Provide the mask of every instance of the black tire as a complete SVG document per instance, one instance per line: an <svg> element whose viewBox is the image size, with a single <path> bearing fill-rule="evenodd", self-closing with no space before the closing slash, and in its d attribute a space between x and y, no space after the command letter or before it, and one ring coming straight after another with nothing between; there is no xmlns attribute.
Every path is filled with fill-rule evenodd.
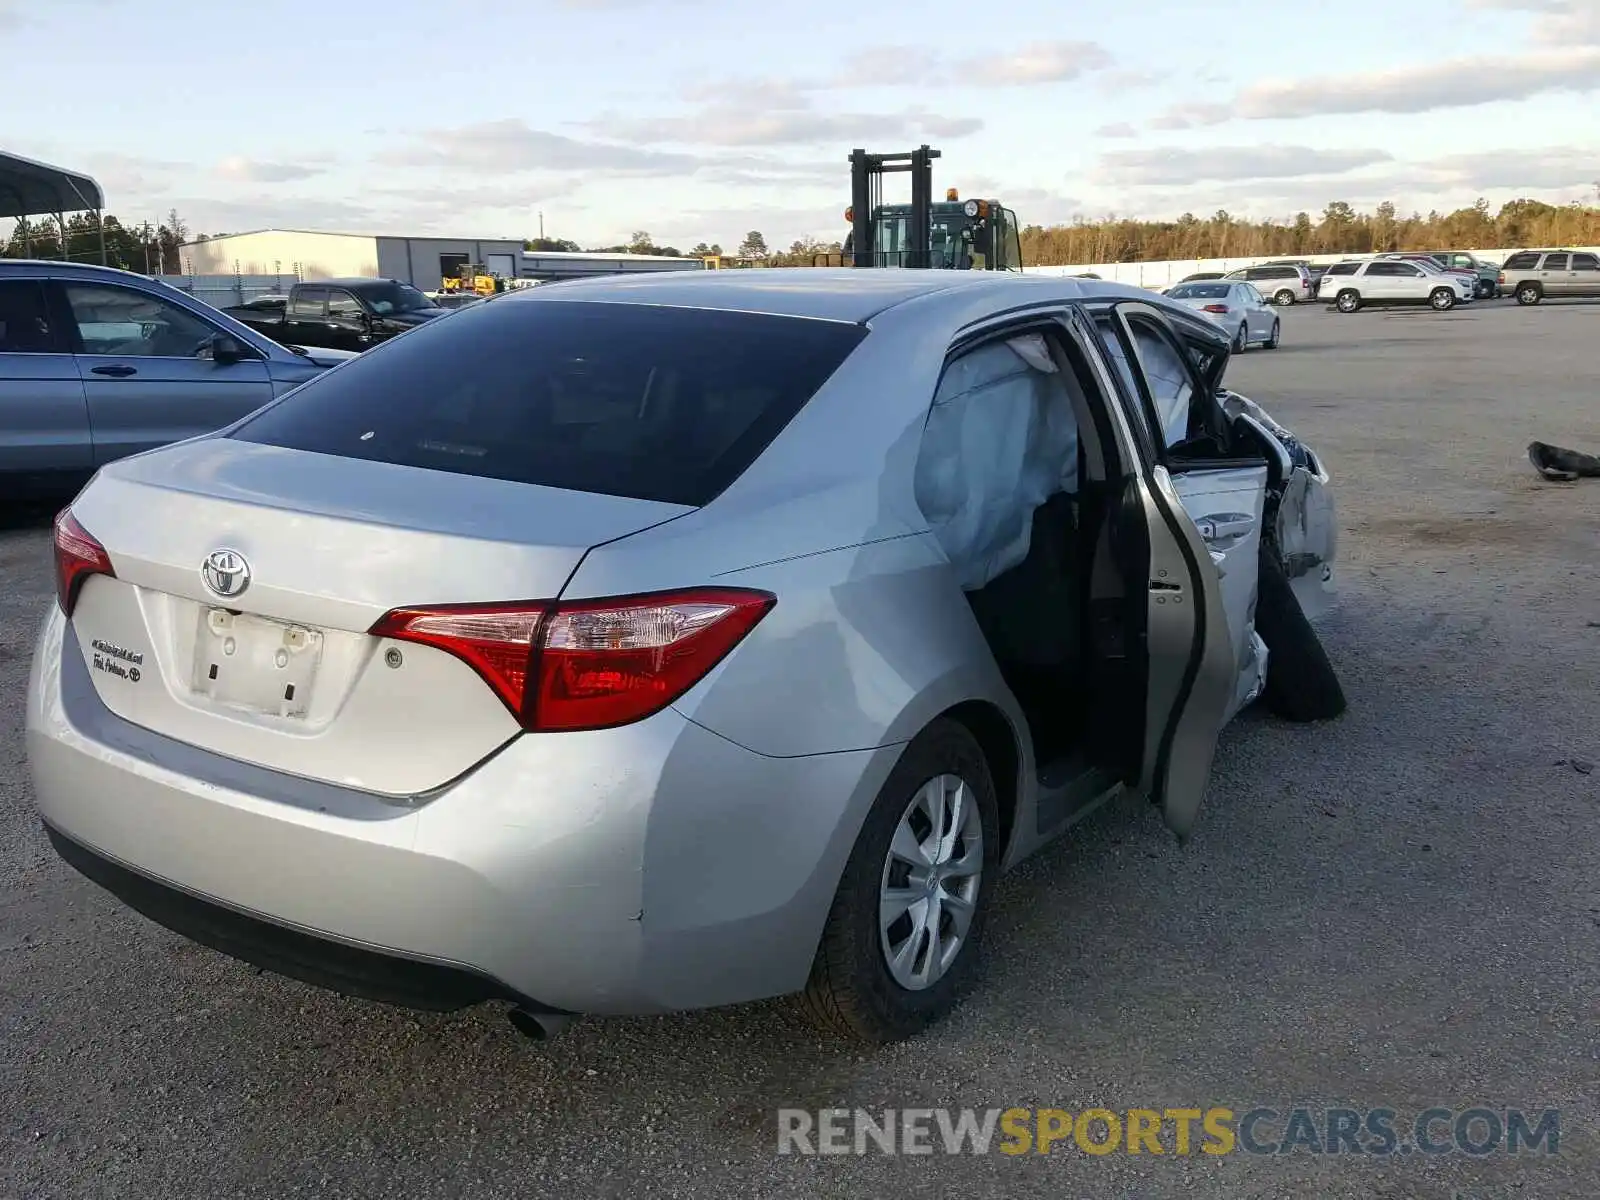
<svg viewBox="0 0 1600 1200"><path fill-rule="evenodd" d="M1316 633L1305 616L1277 556L1265 548L1260 556L1259 589L1255 628L1268 648L1268 671L1262 701L1271 713L1295 722L1309 722L1334 718L1343 713L1348 705L1337 675Z"/></svg>
<svg viewBox="0 0 1600 1200"><path fill-rule="evenodd" d="M957 721L942 718L932 723L908 745L871 807L843 872L800 1003L807 1017L823 1031L852 1040L879 1043L898 1041L921 1031L951 1009L970 980L981 951L982 936L1001 857L996 789L985 756L971 732ZM979 807L984 845L984 863L973 916L963 945L945 975L923 991L904 989L890 975L881 946L878 919L881 885L890 842L911 799L925 782L944 774L956 774L966 782Z"/></svg>
<svg viewBox="0 0 1600 1200"><path fill-rule="evenodd" d="M1536 283L1531 282L1518 285L1515 295L1518 304L1526 306L1531 305L1537 305L1543 299L1542 288Z"/></svg>
<svg viewBox="0 0 1600 1200"><path fill-rule="evenodd" d="M1334 304L1340 312L1348 314L1357 312L1361 306L1361 298L1358 292L1352 289L1347 289L1338 293Z"/></svg>
<svg viewBox="0 0 1600 1200"><path fill-rule="evenodd" d="M1456 306L1457 302L1456 294L1453 288L1442 288L1436 288L1430 295L1429 302L1434 311L1450 311Z"/></svg>
<svg viewBox="0 0 1600 1200"><path fill-rule="evenodd" d="M1233 352L1237 354L1245 352L1248 348L1248 330L1246 324L1242 323L1239 327L1235 338L1233 342Z"/></svg>
<svg viewBox="0 0 1600 1200"><path fill-rule="evenodd" d="M1274 297L1274 302L1281 306L1289 306L1296 303L1296 294L1291 290L1286 288L1278 291Z"/></svg>
<svg viewBox="0 0 1600 1200"><path fill-rule="evenodd" d="M1274 350L1280 347L1281 341L1281 322L1275 321L1269 338L1264 344L1265 348L1269 350Z"/></svg>

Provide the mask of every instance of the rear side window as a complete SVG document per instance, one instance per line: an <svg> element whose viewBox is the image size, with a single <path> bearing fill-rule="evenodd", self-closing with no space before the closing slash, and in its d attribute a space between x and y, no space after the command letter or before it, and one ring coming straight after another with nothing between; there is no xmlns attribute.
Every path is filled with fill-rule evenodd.
<svg viewBox="0 0 1600 1200"><path fill-rule="evenodd" d="M1344 263L1338 263L1328 267L1325 273L1329 275L1339 276L1354 275L1358 268L1359 264L1355 263L1348 262Z"/></svg>
<svg viewBox="0 0 1600 1200"><path fill-rule="evenodd" d="M1517 253L1507 259L1504 265L1504 269L1521 270L1533 268L1539 262L1539 255L1535 253Z"/></svg>
<svg viewBox="0 0 1600 1200"><path fill-rule="evenodd" d="M1569 256L1563 252L1562 254L1550 254L1545 260L1543 269L1547 271L1563 271L1568 269Z"/></svg>
<svg viewBox="0 0 1600 1200"><path fill-rule="evenodd" d="M328 294L327 289L317 288L300 288L293 292L287 307L289 318L302 318L321 319L325 314L325 306Z"/></svg>
<svg viewBox="0 0 1600 1200"><path fill-rule="evenodd" d="M46 306L44 290L34 279L0 280L0 353L61 353L67 351L63 340L53 328Z"/></svg>
<svg viewBox="0 0 1600 1200"><path fill-rule="evenodd" d="M325 454L580 491L697 506L708 503L746 469L867 335L861 325L793 317L637 304L515 299L480 304L395 338L296 390L232 432L235 439Z"/></svg>

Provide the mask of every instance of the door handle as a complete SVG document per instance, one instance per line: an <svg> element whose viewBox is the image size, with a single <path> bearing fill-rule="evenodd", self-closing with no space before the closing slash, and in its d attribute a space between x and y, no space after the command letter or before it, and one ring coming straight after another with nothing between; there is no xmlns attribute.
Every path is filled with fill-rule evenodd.
<svg viewBox="0 0 1600 1200"><path fill-rule="evenodd" d="M122 364L99 366L91 368L92 373L120 378L135 375L138 371L134 367Z"/></svg>
<svg viewBox="0 0 1600 1200"><path fill-rule="evenodd" d="M1255 527L1254 517L1244 514L1220 514L1200 519L1196 524L1203 539L1209 543L1234 541L1248 535Z"/></svg>

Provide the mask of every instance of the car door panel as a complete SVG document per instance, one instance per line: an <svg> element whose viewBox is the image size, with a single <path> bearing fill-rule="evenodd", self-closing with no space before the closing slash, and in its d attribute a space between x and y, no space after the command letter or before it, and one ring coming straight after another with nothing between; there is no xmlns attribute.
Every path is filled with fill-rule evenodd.
<svg viewBox="0 0 1600 1200"><path fill-rule="evenodd" d="M1278 319L1275 313L1259 290L1252 287L1249 291L1250 309L1255 320L1256 334L1258 340L1265 341L1270 338L1272 326Z"/></svg>
<svg viewBox="0 0 1600 1200"><path fill-rule="evenodd" d="M267 364L259 358L223 364L210 359L205 340L221 332L198 314L163 297L122 285L97 283L61 285L67 311L73 315L78 349L76 360L93 436L95 466L169 443L207 433L240 418L271 400L274 391Z"/></svg>
<svg viewBox="0 0 1600 1200"><path fill-rule="evenodd" d="M1128 445L1124 453L1144 468L1127 480L1119 508L1125 521L1136 520L1147 542L1137 555L1123 557L1120 569L1129 589L1144 588L1144 604L1136 606L1145 626L1129 639L1141 647L1144 692L1137 783L1162 809L1167 825L1182 838L1192 830L1206 786L1217 735L1231 711L1239 679L1239 659L1229 632L1228 605L1215 563L1166 465L1152 460L1144 447L1182 434L1163 419L1152 381L1151 349L1140 345L1141 331L1173 334L1159 311L1140 301L1113 304L1103 338L1090 328L1083 339L1093 344L1098 359L1121 385L1106 390L1118 398L1119 428ZM1232 547L1259 535L1260 503L1240 496L1241 478L1223 471L1255 470L1260 490L1266 470L1265 464L1227 462L1212 489L1192 482L1193 493L1234 513L1242 509L1254 530L1229 529L1222 535ZM1215 379L1201 376L1188 358L1181 359L1191 397L1210 395ZM1254 592L1257 568L1240 559L1234 585ZM1171 360L1155 364L1153 369L1170 384L1178 366ZM1171 354L1182 356L1177 341L1157 342Z"/></svg>
<svg viewBox="0 0 1600 1200"><path fill-rule="evenodd" d="M1171 339L1175 333L1167 328L1164 342L1146 339L1138 342L1140 361L1148 385L1160 386L1174 374L1180 361L1186 369L1191 405L1211 405L1212 412L1191 412L1188 429L1191 437L1166 448L1162 457L1179 503L1201 538L1207 558L1217 574L1232 657L1238 679L1256 674L1254 624L1264 510L1270 467L1251 441L1235 449L1221 443L1231 439L1228 416L1216 399L1218 374L1204 379ZM1132 309L1123 309L1135 321L1151 319ZM1156 361L1149 356L1161 353L1165 344L1165 354ZM1210 431L1211 439L1194 437Z"/></svg>
<svg viewBox="0 0 1600 1200"><path fill-rule="evenodd" d="M1539 274L1544 293L1552 297L1566 296L1570 289L1569 269L1570 259L1569 254L1551 254L1545 258Z"/></svg>
<svg viewBox="0 0 1600 1200"><path fill-rule="evenodd" d="M1263 516L1268 470L1264 463L1258 466L1226 467L1218 469L1171 469L1170 478L1177 497L1198 531L1217 573L1237 670L1242 673L1248 670L1254 622Z"/></svg>
<svg viewBox="0 0 1600 1200"><path fill-rule="evenodd" d="M1146 608L1149 675L1144 743L1139 786L1163 811L1164 821L1177 836L1186 839L1195 825L1211 769L1217 738L1228 714L1236 689L1238 671L1227 628L1226 606L1205 545L1185 513L1171 476L1158 464L1140 489L1150 530L1150 560Z"/></svg>
<svg viewBox="0 0 1600 1200"><path fill-rule="evenodd" d="M1573 296L1594 297L1600 294L1600 256L1579 253L1572 256L1569 273L1568 294Z"/></svg>
<svg viewBox="0 0 1600 1200"><path fill-rule="evenodd" d="M369 344L368 329L369 319L358 298L353 294L342 289L334 289L329 292L327 312L328 341L334 348L361 351Z"/></svg>
<svg viewBox="0 0 1600 1200"><path fill-rule="evenodd" d="M92 469L92 443L84 389L58 316L50 310L44 285L33 279L0 280L0 475L12 477L86 473Z"/></svg>

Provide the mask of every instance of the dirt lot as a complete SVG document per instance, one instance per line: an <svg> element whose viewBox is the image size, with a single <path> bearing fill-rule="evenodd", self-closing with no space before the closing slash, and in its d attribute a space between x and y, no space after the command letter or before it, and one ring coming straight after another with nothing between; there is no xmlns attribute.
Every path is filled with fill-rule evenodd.
<svg viewBox="0 0 1600 1200"><path fill-rule="evenodd" d="M191 946L121 909L53 857L32 813L19 724L31 637L50 592L46 534L38 521L0 534L0 1155L0 1197L696 1195L704 1197L937 1195L1311 1197L1600 1196L1600 772L1600 482L1544 485L1523 457L1530 438L1600 448L1596 371L1600 307L1481 304L1452 314L1284 312L1284 348L1242 356L1229 379L1317 447L1338 477L1344 597L1323 630L1352 702L1348 716L1325 728L1298 728L1250 715L1225 736L1205 817L1188 847L1175 847L1152 811L1130 801L1003 883L984 984L952 1020L919 1041L877 1053L847 1053L820 1043L776 1005L655 1020L581 1023L554 1044L524 1042L495 1011L423 1018L314 991ZM1048 1157L800 1158L775 1155L777 1107L1011 1106L1292 1108L1397 1109L1400 1127L1426 1107L1561 1109L1558 1155L1085 1155L1067 1145Z"/></svg>

